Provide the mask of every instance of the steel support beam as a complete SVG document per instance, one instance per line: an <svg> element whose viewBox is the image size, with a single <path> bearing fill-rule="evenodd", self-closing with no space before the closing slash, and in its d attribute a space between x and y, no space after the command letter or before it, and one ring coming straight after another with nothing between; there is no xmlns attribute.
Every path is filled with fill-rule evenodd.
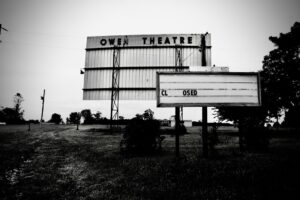
<svg viewBox="0 0 300 200"><path fill-rule="evenodd" d="M183 119L183 111L182 107L175 107L175 135L176 133L175 140L175 151L176 157L179 157L179 141L180 129L181 123ZM183 70L182 50L183 49L179 46L175 48L175 72L182 72Z"/></svg>
<svg viewBox="0 0 300 200"><path fill-rule="evenodd" d="M111 122L110 126L111 128L112 129L117 127L117 124L113 121L119 119L119 88L120 70L120 48L114 48L113 53L113 62L112 81L111 100L111 114L110 118Z"/></svg>
<svg viewBox="0 0 300 200"><path fill-rule="evenodd" d="M182 47L180 46L175 48L175 71L178 72L183 72L183 54ZM183 121L183 107L180 107L180 117L179 119L182 124Z"/></svg>

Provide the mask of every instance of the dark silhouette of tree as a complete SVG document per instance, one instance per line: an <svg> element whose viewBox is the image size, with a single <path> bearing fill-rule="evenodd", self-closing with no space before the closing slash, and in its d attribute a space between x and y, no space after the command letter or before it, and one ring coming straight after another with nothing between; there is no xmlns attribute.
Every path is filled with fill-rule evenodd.
<svg viewBox="0 0 300 200"><path fill-rule="evenodd" d="M17 117L16 112L14 108L5 107L7 108L3 108L0 112L1 119L0 120L1 121L6 122L8 124L15 124L19 122L19 121L16 117L16 115Z"/></svg>
<svg viewBox="0 0 300 200"><path fill-rule="evenodd" d="M84 124L92 124L94 121L94 119L90 109L85 109L81 111L81 114L84 119Z"/></svg>
<svg viewBox="0 0 300 200"><path fill-rule="evenodd" d="M264 56L263 69L260 73L261 82L262 107L258 108L248 107L237 107L217 108L217 114L220 120L228 120L233 121L241 126L260 126L264 124L269 117L273 117L278 118L282 110L286 112L286 117L290 111L290 116L297 112L292 111L295 110L299 110L300 101L300 23L296 22L289 33L283 34L281 33L279 37L269 37L270 41L274 43L277 48L271 51L268 56ZM291 119L297 116L286 118ZM300 119L298 116L299 122L300 124Z"/></svg>
<svg viewBox="0 0 300 200"><path fill-rule="evenodd" d="M7 108L2 108L2 110L0 110L0 120L9 124L20 124L25 122L24 117L23 119L24 110L22 110L21 104L24 100L21 94L19 93L17 93L13 98L14 106L13 108L5 107Z"/></svg>
<svg viewBox="0 0 300 200"><path fill-rule="evenodd" d="M24 112L21 107L21 104L24 100L21 94L19 93L18 93L14 96L14 100L15 116L16 114L15 118L20 121L24 120L23 119L23 114Z"/></svg>
<svg viewBox="0 0 300 200"><path fill-rule="evenodd" d="M56 113L53 113L50 120L49 121L49 122L57 124L60 124L62 121L61 115Z"/></svg>
<svg viewBox="0 0 300 200"><path fill-rule="evenodd" d="M5 118L5 113L3 111L3 107L1 107L0 114L0 122L5 122L6 121Z"/></svg>
<svg viewBox="0 0 300 200"><path fill-rule="evenodd" d="M270 41L277 47L269 53L269 55L265 56L263 62L263 69L260 73L261 77L261 83L262 107L237 107L217 108L217 114L220 120L228 120L233 121L238 124L240 132L240 144L243 143L243 138L245 139L245 143L251 146L256 145L263 147L267 146L268 142L268 137L266 131L262 129L263 126L269 117L279 118L281 110L285 112L285 120L284 124L288 126L300 126L300 119L298 116L300 109L300 23L296 22L289 33L281 34L277 37L269 37Z"/></svg>
<svg viewBox="0 0 300 200"><path fill-rule="evenodd" d="M143 115L141 114L136 114L136 117L135 118L139 119L143 119Z"/></svg>
<svg viewBox="0 0 300 200"><path fill-rule="evenodd" d="M70 123L77 124L81 123L80 122L81 117L81 113L79 112L72 112L71 114L70 112L69 118L68 118Z"/></svg>
<svg viewBox="0 0 300 200"><path fill-rule="evenodd" d="M99 111L98 111L94 114L93 115L95 120L99 122L101 119L101 115L103 114Z"/></svg>
<svg viewBox="0 0 300 200"><path fill-rule="evenodd" d="M299 115L300 111L300 106L296 106L293 108L288 110L285 114L285 118L283 123L281 124L285 127L298 127L299 129L300 125Z"/></svg>
<svg viewBox="0 0 300 200"><path fill-rule="evenodd" d="M145 110L142 116L144 120L153 120L154 112L150 109L146 109L148 110Z"/></svg>
<svg viewBox="0 0 300 200"><path fill-rule="evenodd" d="M263 78L263 87L264 97L263 101L267 106L270 116L278 117L280 112L280 111L284 111L286 116L285 120L289 120L285 122L288 126L290 120L292 123L289 125L296 125L300 123L300 118L296 114L300 109L300 39L300 23L296 22L292 27L290 32L284 34L282 33L277 37L269 37L270 41L273 42L276 48L270 52L268 56L265 56L263 63L263 70L261 74ZM298 119L298 123L294 121Z"/></svg>
<svg viewBox="0 0 300 200"><path fill-rule="evenodd" d="M260 107L221 107L216 109L217 115L220 121L226 121L224 120L232 121L236 124L242 125L245 126L245 125L250 126L263 126L265 121L266 121L266 117L267 113L265 109Z"/></svg>

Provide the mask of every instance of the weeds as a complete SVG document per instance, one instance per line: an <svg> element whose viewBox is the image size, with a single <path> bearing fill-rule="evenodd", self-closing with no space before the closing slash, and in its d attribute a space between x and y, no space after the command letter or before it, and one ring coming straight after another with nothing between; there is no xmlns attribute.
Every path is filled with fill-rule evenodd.
<svg viewBox="0 0 300 200"><path fill-rule="evenodd" d="M231 144L237 139L230 139L228 135L219 134L219 141L226 139L226 142L215 146L220 156L207 159L202 158L198 140L201 136L191 133L181 137L180 142L181 157L176 159L174 155L174 137L167 136L162 144L163 153L150 156L123 157L119 152L119 143L122 137L121 135L109 135L92 131L75 131L73 127L58 128L54 127L45 127L46 131L41 133L37 130L29 134L21 131L13 132L0 132L0 146L1 154L0 199L281 199L290 199L299 194L297 181L300 177L300 160L299 156L300 150L300 142L298 138L289 139L284 137L285 142L283 146L279 137L270 142L270 150L266 153L257 153L233 154L229 151L238 151L238 147Z"/></svg>

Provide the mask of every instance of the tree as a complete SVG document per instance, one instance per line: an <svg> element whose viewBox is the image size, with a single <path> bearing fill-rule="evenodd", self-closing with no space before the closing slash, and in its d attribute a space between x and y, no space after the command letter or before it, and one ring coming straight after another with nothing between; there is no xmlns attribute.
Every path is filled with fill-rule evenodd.
<svg viewBox="0 0 300 200"><path fill-rule="evenodd" d="M261 82L262 107L258 108L245 107L237 108L220 108L216 110L220 119L233 121L241 125L256 126L263 125L269 117L273 117L278 118L282 110L286 112L286 117L290 111L290 116L295 112L292 110L299 110L300 102L300 23L296 22L289 33L283 34L281 33L279 37L269 37L270 41L274 43L277 48L271 51L268 56L264 56L263 66L263 70L260 72ZM300 119L298 116L299 122L300 124Z"/></svg>
<svg viewBox="0 0 300 200"><path fill-rule="evenodd" d="M281 111L284 111L286 116L290 116L300 110L300 41L300 23L296 22L292 27L290 32L284 34L282 33L277 37L269 37L270 41L273 42L277 49L272 50L269 55L264 57L262 74L263 80L262 82L263 86L264 99L263 100L268 107L268 111L270 116L278 117ZM297 116L298 122L295 123L294 117L286 117L285 120L289 120L293 120L292 124L300 124L300 118ZM288 121L285 123L288 124Z"/></svg>
<svg viewBox="0 0 300 200"><path fill-rule="evenodd" d="M12 108L8 108L10 107L3 108L2 106L2 110L0 112L0 121L3 121L9 124L17 124L24 123L23 114L24 114L24 110L22 110L21 105L21 104L24 100L21 94L19 93L18 93L13 97L14 107Z"/></svg>
<svg viewBox="0 0 300 200"><path fill-rule="evenodd" d="M77 124L81 123L80 122L81 117L81 113L79 112L72 112L71 114L70 112L69 118L68 118L70 123Z"/></svg>
<svg viewBox="0 0 300 200"><path fill-rule="evenodd" d="M154 112L150 109L146 109L148 110L145 110L142 116L144 120L153 120Z"/></svg>
<svg viewBox="0 0 300 200"><path fill-rule="evenodd" d="M49 121L49 122L57 124L60 124L62 121L61 115L56 113L53 113L50 120Z"/></svg>
<svg viewBox="0 0 300 200"><path fill-rule="evenodd" d="M15 118L14 116L15 122L13 123L21 123L25 120L23 118L24 110L22 110L21 105L21 104L24 100L21 94L19 93L17 93L14 97L13 102L14 100L14 106L15 114Z"/></svg>
<svg viewBox="0 0 300 200"><path fill-rule="evenodd" d="M90 109L85 109L81 111L81 114L84 119L84 124L92 124L94 121L94 119Z"/></svg>
<svg viewBox="0 0 300 200"><path fill-rule="evenodd" d="M0 122L5 122L6 121L5 118L5 112L4 114L3 109L1 106L0 115Z"/></svg>
<svg viewBox="0 0 300 200"><path fill-rule="evenodd" d="M95 119L95 121L100 121L101 119L101 115L103 114L99 111L98 111L94 114L93 115Z"/></svg>
<svg viewBox="0 0 300 200"><path fill-rule="evenodd" d="M14 106L16 113L16 118L22 120L23 118L23 114L24 112L21 107L21 104L24 100L21 94L19 93L17 93L14 97Z"/></svg>
<svg viewBox="0 0 300 200"><path fill-rule="evenodd" d="M299 112L300 114L300 106L298 106L294 108L287 111L285 115L285 119L283 123L282 124L283 126L288 127L300 127Z"/></svg>
<svg viewBox="0 0 300 200"><path fill-rule="evenodd" d="M143 115L141 114L136 114L136 117L135 118L139 119L143 119Z"/></svg>
<svg viewBox="0 0 300 200"><path fill-rule="evenodd" d="M6 122L8 124L15 124L19 122L19 121L16 117L16 115L17 117L16 112L14 108L5 107L7 108L3 108L0 112L1 119L0 120L1 121Z"/></svg>
<svg viewBox="0 0 300 200"><path fill-rule="evenodd" d="M219 119L224 120L224 119L233 121L239 125L240 133L244 133L246 139L249 138L247 142L260 141L258 142L264 145L267 143L266 135L262 128L268 117L274 117L278 119L282 110L285 112L285 124L287 125L294 126L300 124L300 118L296 115L300 109L300 23L296 22L289 33L283 34L281 33L279 37L269 37L270 41L277 47L269 53L269 55L265 56L263 62L263 69L260 73L261 77L261 83L262 107L256 108L247 107L237 108L218 108L217 112Z"/></svg>

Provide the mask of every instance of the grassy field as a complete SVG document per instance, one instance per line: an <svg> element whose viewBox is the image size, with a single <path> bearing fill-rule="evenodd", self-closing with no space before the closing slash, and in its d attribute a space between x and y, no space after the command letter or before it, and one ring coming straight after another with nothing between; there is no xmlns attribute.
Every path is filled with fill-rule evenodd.
<svg viewBox="0 0 300 200"><path fill-rule="evenodd" d="M189 134L180 138L180 158L174 158L174 137L167 135L163 143L163 153L152 156L125 156L120 154L119 145L121 137L120 133L111 134L102 127L98 126L81 126L78 132L75 126L67 125L35 125L31 127L31 131L27 131L27 126L19 126L0 126L0 199L300 199L300 137L296 134L285 137L285 132L281 130L275 137L270 140L270 149L266 152L247 153L240 154L238 146L238 139L233 129L220 128L219 138L220 142L210 153L210 158L204 159L202 155L200 131L200 127L193 127L188 129Z"/></svg>

